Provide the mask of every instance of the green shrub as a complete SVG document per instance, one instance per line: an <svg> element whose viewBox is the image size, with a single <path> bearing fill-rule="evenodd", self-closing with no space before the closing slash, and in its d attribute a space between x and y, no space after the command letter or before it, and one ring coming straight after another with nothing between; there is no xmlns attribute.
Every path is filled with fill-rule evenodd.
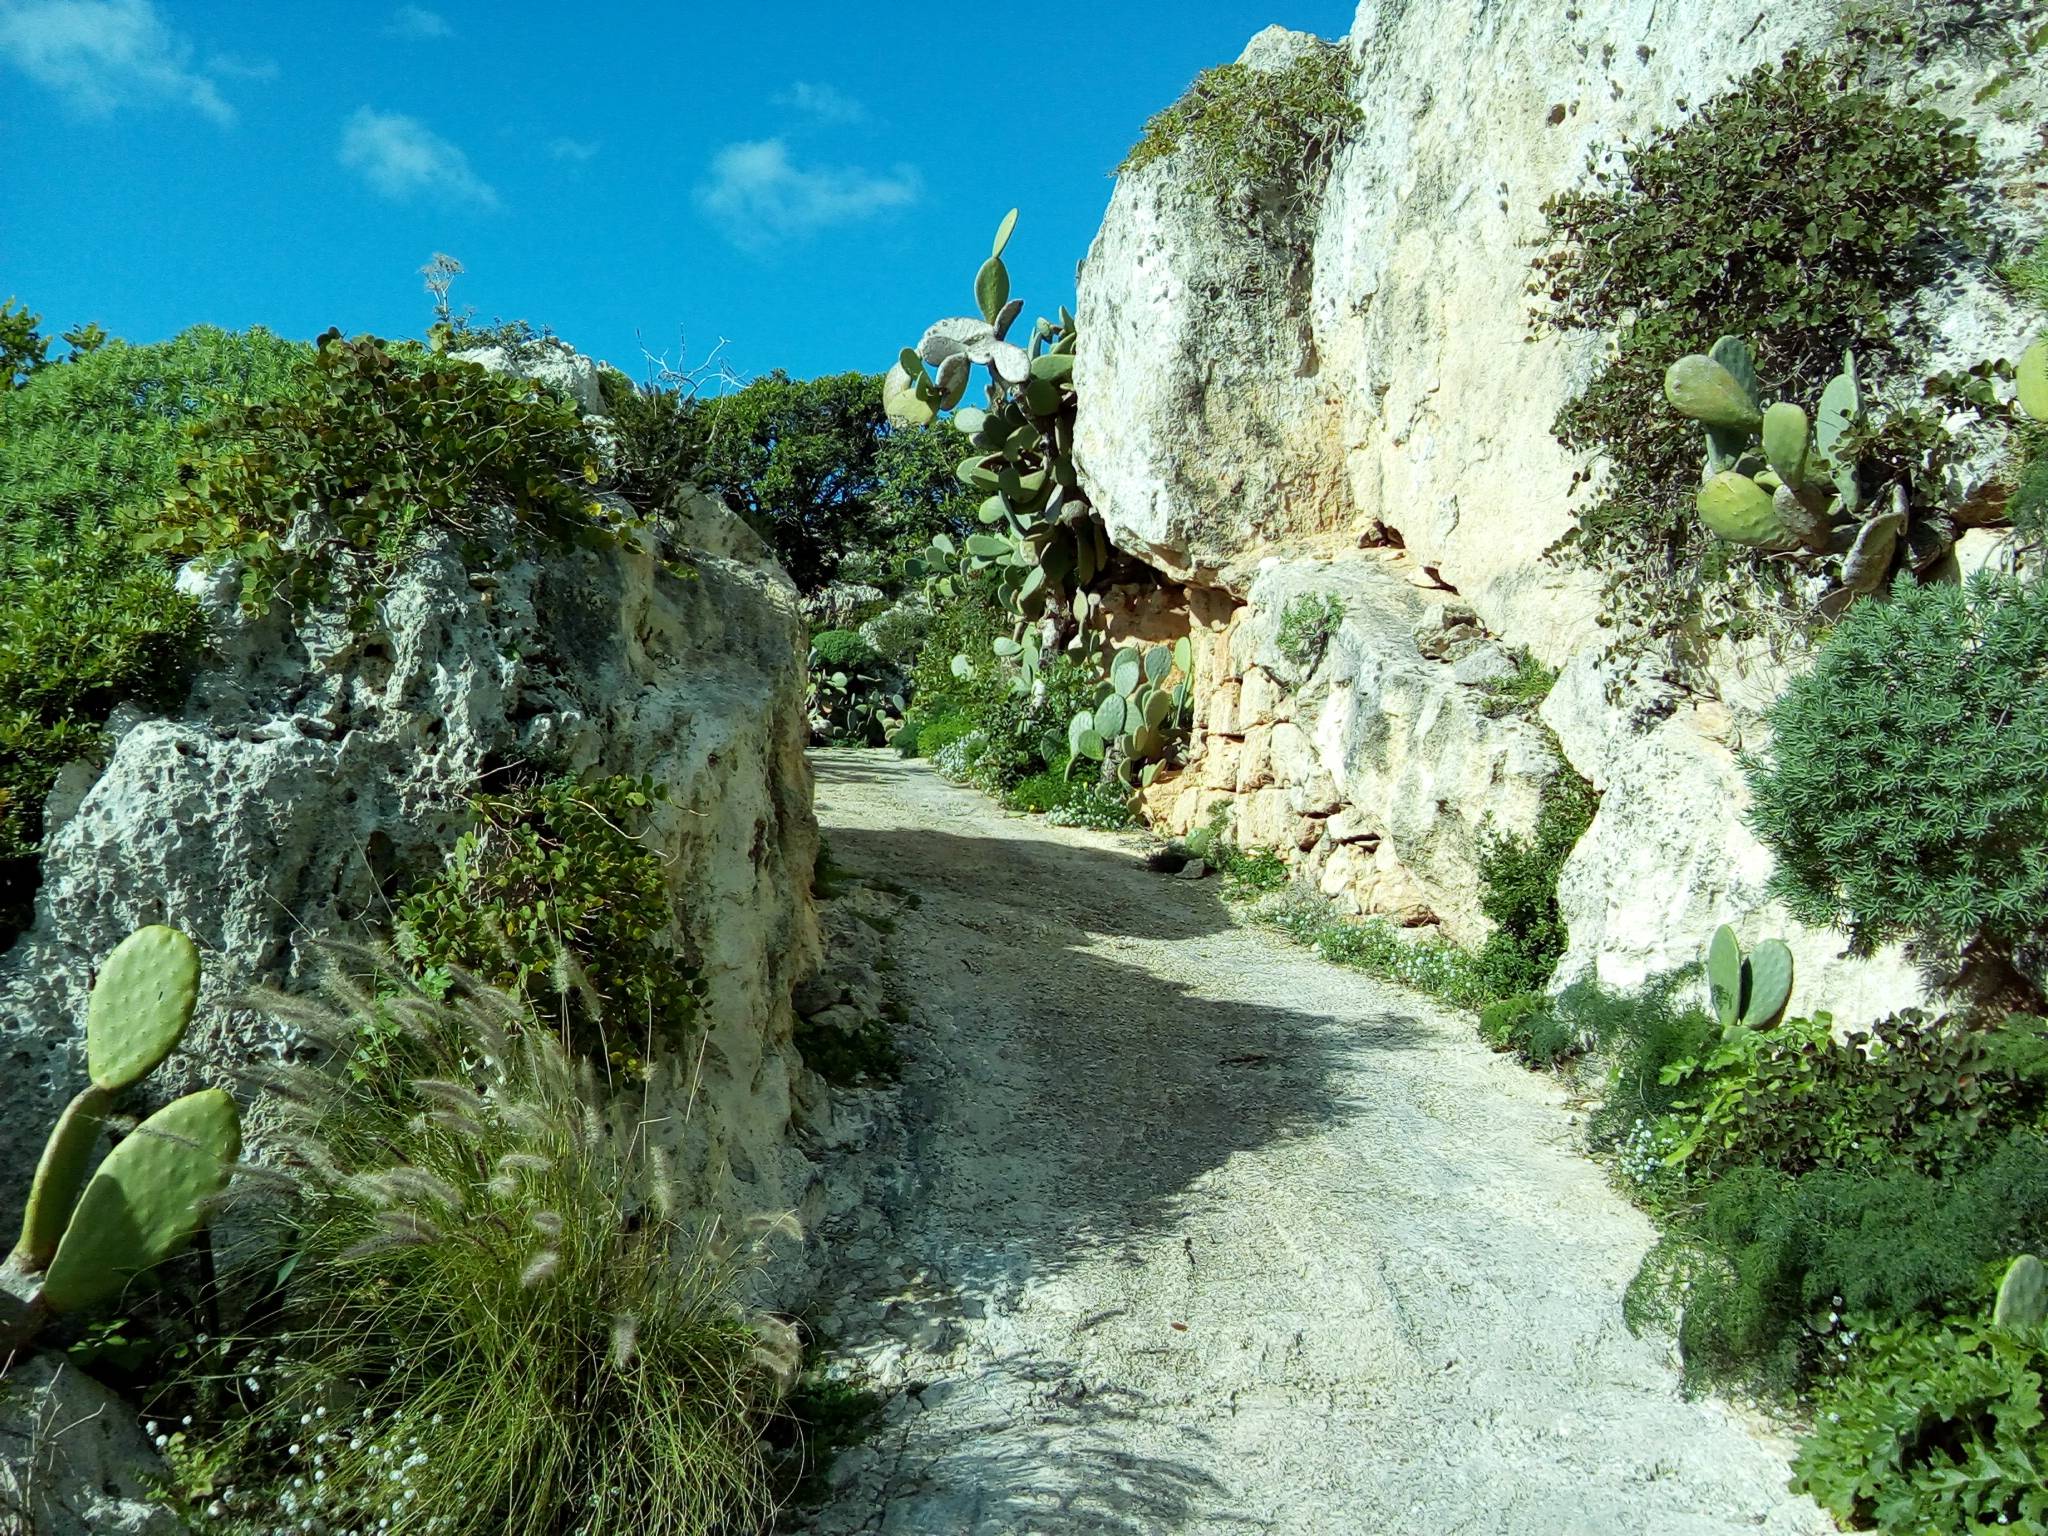
<svg viewBox="0 0 2048 1536"><path fill-rule="evenodd" d="M169 568L132 547L121 525L150 517L171 485L188 429L221 406L291 389L304 371L307 349L255 330L240 336L200 327L158 346L105 344L36 370L20 387L0 391L0 917L0 945L27 923L36 887L44 801L61 764L100 750L100 725L117 702L166 709L182 697L200 637L199 608L176 593Z"/></svg>
<svg viewBox="0 0 2048 1536"><path fill-rule="evenodd" d="M456 967L520 995L555 1022L574 1049L634 1074L662 1047L680 1044L698 1011L696 975L677 948L674 911L662 857L641 836L649 811L667 792L651 779L615 777L586 784L563 776L535 785L471 798L472 827L457 841L445 868L404 898L398 913L399 949L420 976L430 977Z"/></svg>
<svg viewBox="0 0 2048 1536"><path fill-rule="evenodd" d="M1558 673L1533 656L1525 652L1518 657L1516 672L1512 676L1484 684L1481 690L1490 701L1510 708L1540 705L1554 687Z"/></svg>
<svg viewBox="0 0 2048 1536"><path fill-rule="evenodd" d="M1013 786L1004 797L1004 804L1009 809L1027 813L1044 814L1065 803L1087 787L1088 780L1071 778L1066 771L1066 763L1064 759L1057 763L1026 777Z"/></svg>
<svg viewBox="0 0 2048 1536"><path fill-rule="evenodd" d="M857 631L839 629L822 631L812 638L811 647L817 661L825 665L844 668L866 666L878 659L873 649Z"/></svg>
<svg viewBox="0 0 2048 1536"><path fill-rule="evenodd" d="M641 509L652 512L667 509L684 486L696 483L699 472L699 448L688 429L689 400L676 391L656 385L637 387L621 372L612 369L600 375L600 388L607 411L613 473L622 493Z"/></svg>
<svg viewBox="0 0 2048 1536"><path fill-rule="evenodd" d="M1227 842L1218 842L1210 848L1209 860L1222 875L1225 895L1234 900L1248 899L1286 889L1291 879L1290 865L1279 851L1268 848L1245 850Z"/></svg>
<svg viewBox="0 0 2048 1536"><path fill-rule="evenodd" d="M1446 941L1434 938L1410 939L1381 918L1352 919L1341 914L1326 899L1306 891L1292 890L1273 894L1253 908L1253 918L1316 952L1326 961L1355 968L1379 978L1404 985L1457 1006L1477 1008L1495 1000L1481 976L1471 954Z"/></svg>
<svg viewBox="0 0 2048 1536"><path fill-rule="evenodd" d="M1593 189L1554 197L1545 207L1555 248L1537 262L1536 288L1553 303L1547 321L1560 329L1615 332L1615 352L1555 423L1566 447L1603 458L1610 474L1599 495L1588 499L1567 542L1581 560L1606 574L1610 614L1670 629L1701 620L1705 590L1721 581L1733 556L1693 515L1699 460L1697 427L1662 405L1662 374L1669 363L1730 333L1754 339L1765 398L1812 399L1850 348L1866 363L1880 363L1896 346L1891 308L1951 264L1953 249L1974 239L1961 188L1980 168L1978 148L1958 122L1859 84L1850 63L1795 54L1758 69L1680 124L1631 145L1611 169L1592 159Z"/></svg>
<svg viewBox="0 0 2048 1536"><path fill-rule="evenodd" d="M1733 1166L1761 1165L1797 1174L1813 1167L1907 1166L1936 1171L1972 1160L1982 1140L2016 1127L2041 1128L2048 1091L2048 1022L2019 1015L1992 1029L1910 1013L1885 1021L1849 1044L1835 1041L1829 1017L1791 1018L1770 1029L1731 1028L1700 1061L1667 1065L1666 1074L1686 1097L1676 1105L1688 1127L1674 1156L1705 1173Z"/></svg>
<svg viewBox="0 0 2048 1536"><path fill-rule="evenodd" d="M243 562L243 602L259 611L276 598L294 602L339 594L359 602L373 600L425 536L452 533L481 564L501 561L521 551L585 542L603 530L604 518L588 492L599 476L597 449L572 405L531 396L526 382L489 373L477 365L330 332L321 341L307 388L259 404L218 411L199 429L194 462L183 468L159 518L139 534L141 545L164 553Z"/></svg>
<svg viewBox="0 0 2048 1536"><path fill-rule="evenodd" d="M258 1209L265 1236L251 1281L280 1324L271 1338L209 1351L184 1384L196 1401L173 1462L210 1475L184 1489L194 1520L243 1536L278 1528L387 1531L396 1536L551 1536L571 1530L683 1533L757 1529L769 1512L761 1435L795 1351L785 1329L741 1310L753 1260L744 1236L684 1217L666 1157L632 1107L609 1104L519 1000L489 993L437 1004L416 993L372 1002L342 984L346 1014L283 999L279 1010L347 1055L373 1017L396 1018L406 1050L401 1064L327 1076L298 1069L276 1074L277 1106L291 1118L274 1144L298 1176L298 1198Z"/></svg>
<svg viewBox="0 0 2048 1536"><path fill-rule="evenodd" d="M1858 603L1831 634L1811 671L1796 680L1770 709L1771 745L1746 766L1753 798L1751 821L1778 859L1773 889L1797 917L1817 925L1845 924L1863 947L1904 935L1956 950L1976 938L2005 952L2048 934L2048 673L2048 594L1981 575L1965 589L1945 585L1901 586L1887 602Z"/></svg>
<svg viewBox="0 0 2048 1536"><path fill-rule="evenodd" d="M1349 96L1355 73L1343 47L1319 43L1308 47L1283 69L1263 70L1238 62L1202 71L1179 100L1148 120L1140 139L1117 168L1117 175L1131 174L1168 155L1180 156L1201 193L1226 204L1279 193L1292 205L1308 203L1318 196L1337 148L1363 114Z"/></svg>
<svg viewBox="0 0 2048 1536"><path fill-rule="evenodd" d="M1137 819L1130 790L1119 781L1077 777L1069 781L1066 797L1047 812L1047 822L1051 825L1106 831L1120 830L1134 825Z"/></svg>
<svg viewBox="0 0 2048 1536"><path fill-rule="evenodd" d="M1598 802L1589 785L1560 759L1558 770L1545 786L1536 824L1527 838L1497 833L1483 837L1478 860L1482 912L1496 926L1478 952L1476 963L1491 997L1504 997L1543 990L1568 944L1568 934L1557 904L1557 887L1564 862L1590 823Z"/></svg>
<svg viewBox="0 0 2048 1536"><path fill-rule="evenodd" d="M1573 982L1553 999L1552 1008L1571 1020L1605 1057L1608 1070L1603 1093L1589 1120L1589 1143L1599 1151L1620 1150L1626 1143L1639 1151L1653 1141L1663 1140L1656 1167L1676 1144L1676 1135L1658 1138L1654 1129L1687 1094L1678 1084L1686 1064L1705 1056L1720 1038L1721 1028L1714 1016L1696 1002L1680 1001L1680 994L1694 978L1683 972L1659 978L1627 992L1615 992L1590 979ZM1639 1163L1623 1170L1633 1183L1644 1186L1657 1177L1657 1171Z"/></svg>
<svg viewBox="0 0 2048 1536"><path fill-rule="evenodd" d="M1276 634L1276 647L1288 661L1303 672L1310 672L1319 664L1330 640L1344 619L1345 606L1341 597L1332 593L1306 593L1291 599L1283 606Z"/></svg>
<svg viewBox="0 0 2048 1536"><path fill-rule="evenodd" d="M2048 1239L2048 1146L2035 1134L2017 1133L1988 1149L1973 1167L1942 1177L1895 1165L1851 1170L1818 1169L1794 1176L1760 1165L1737 1167L1697 1189L1692 1205L1679 1213L1629 1289L1626 1311L1633 1326L1676 1322L1688 1380L1697 1385L1737 1381L1777 1393L1793 1393L1813 1376L1832 1374L1848 1362L1839 1330L1934 1319L1988 1300L2003 1261Z"/></svg>
<svg viewBox="0 0 2048 1536"><path fill-rule="evenodd" d="M1479 1011L1479 1029L1482 1037L1497 1050L1514 1054L1531 1066L1553 1068L1581 1057L1595 1042L1568 1010L1559 1007L1542 993L1520 993L1486 1005Z"/></svg>
<svg viewBox="0 0 2048 1536"><path fill-rule="evenodd" d="M1875 1341L1864 1360L1819 1401L1813 1433L1804 1441L1794 1465L1793 1489L1810 1495L1846 1523L1914 1536L1970 1536L1991 1530L2048 1530L2048 1329L2038 1326L2011 1330L1963 1322L1938 1328L1903 1331Z"/></svg>

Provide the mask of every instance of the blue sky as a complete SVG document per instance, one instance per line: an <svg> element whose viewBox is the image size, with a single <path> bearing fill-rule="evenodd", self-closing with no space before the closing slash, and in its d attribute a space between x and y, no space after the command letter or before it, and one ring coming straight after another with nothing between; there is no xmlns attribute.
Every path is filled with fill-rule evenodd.
<svg viewBox="0 0 2048 1536"><path fill-rule="evenodd" d="M1020 5L457 3L177 0L0 0L0 152L0 297L17 293L56 330L91 319L129 340L156 340L199 321L310 336L327 327L417 336L432 317L417 269L439 250L465 263L451 300L491 317L544 322L580 348L640 373L640 347L697 363L719 342L740 374L880 369L933 318L971 308L971 277L1004 210L1023 209L1008 259L1028 317L1072 302L1074 273L1111 193L1110 171L1151 113L1273 21L1334 37L1348 29L1353 7L1341 0L1188 0L1172 5L1066 0Z"/></svg>

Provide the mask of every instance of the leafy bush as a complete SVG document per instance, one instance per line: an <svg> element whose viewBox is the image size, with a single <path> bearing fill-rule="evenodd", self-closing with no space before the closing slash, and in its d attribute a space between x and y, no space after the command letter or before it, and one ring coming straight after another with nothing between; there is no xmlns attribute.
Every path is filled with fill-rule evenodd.
<svg viewBox="0 0 2048 1536"><path fill-rule="evenodd" d="M1555 897L1563 864L1592 819L1598 801L1590 786L1560 759L1558 770L1545 787L1535 827L1527 837L1498 834L1483 838L1478 858L1482 912L1496 926L1477 954L1477 964L1492 997L1505 997L1543 989L1569 940Z"/></svg>
<svg viewBox="0 0 2048 1536"><path fill-rule="evenodd" d="M812 638L811 647L818 662L824 665L840 667L858 667L872 663L878 659L874 650L858 631L842 630L824 630Z"/></svg>
<svg viewBox="0 0 2048 1536"><path fill-rule="evenodd" d="M272 1075L288 1124L275 1142L298 1178L298 1199L259 1208L270 1240L251 1279L279 1318L273 1359L213 1355L186 1385L199 1399L182 1464L212 1468L207 1482L184 1490L208 1528L248 1536L281 1528L520 1536L587 1530L682 1533L755 1529L769 1512L760 1433L795 1359L786 1328L742 1313L750 1246L714 1223L685 1220L666 1158L632 1107L609 1104L517 998L487 992L437 1004L416 991L378 1001L337 980L341 1010L274 998L276 1011L341 1052L344 1064L373 1021L397 1020L403 1057L360 1074L284 1069ZM280 1277L272 1254L292 1254Z"/></svg>
<svg viewBox="0 0 2048 1536"><path fill-rule="evenodd" d="M1230 899L1248 899L1285 889L1291 880L1290 867L1281 852L1268 848L1245 850L1224 841L1211 847L1210 859L1222 874L1225 893Z"/></svg>
<svg viewBox="0 0 2048 1536"><path fill-rule="evenodd" d="M1704 1056L1721 1035L1718 1020L1698 1003L1680 1000L1692 974L1682 972L1658 978L1628 992L1615 992L1590 979L1573 982L1552 999L1551 1007L1568 1020L1607 1058L1604 1092L1589 1121L1589 1143L1598 1150L1618 1149L1625 1141L1650 1139L1643 1134L1669 1114L1686 1093L1676 1085L1680 1065ZM1638 1169L1638 1183L1649 1183L1649 1169Z"/></svg>
<svg viewBox="0 0 2048 1536"><path fill-rule="evenodd" d="M1556 1007L1551 999L1540 993L1520 993L1485 1005L1479 1012L1480 1035L1497 1050L1514 1054L1533 1067L1555 1067L1580 1057L1595 1043L1567 1010Z"/></svg>
<svg viewBox="0 0 2048 1536"><path fill-rule="evenodd" d="M662 857L642 840L641 828L667 789L650 779L614 777L587 784L562 776L540 784L471 798L472 827L457 842L445 867L402 900L398 916L399 948L419 976L432 978L456 967L517 993L554 1021L574 1049L636 1072L659 1046L679 1044L698 1013L696 977L677 947L674 912Z"/></svg>
<svg viewBox="0 0 2048 1536"><path fill-rule="evenodd" d="M45 363L49 343L38 330L42 318L10 298L0 304L0 392L18 388Z"/></svg>
<svg viewBox="0 0 2048 1536"><path fill-rule="evenodd" d="M1979 170L1979 150L1960 124L1937 112L1858 85L1850 63L1795 54L1757 70L1685 121L1627 148L1614 165L1591 161L1594 187L1557 196L1545 206L1555 248L1537 262L1536 287L1552 302L1546 321L1560 329L1616 332L1614 355L1555 422L1566 447L1603 457L1610 475L1602 491L1583 507L1568 546L1606 575L1611 615L1671 628L1700 618L1705 588L1720 582L1731 555L1692 514L1699 469L1696 427L1660 405L1663 370L1673 359L1707 349L1723 333L1754 338L1765 398L1812 398L1849 348L1866 362L1882 361L1896 344L1890 309L1949 264L1952 247L1973 237L1960 188Z"/></svg>
<svg viewBox="0 0 2048 1536"><path fill-rule="evenodd" d="M1363 114L1349 96L1355 74L1344 48L1320 43L1308 47L1283 68L1267 70L1236 62L1202 71L1179 100L1148 120L1140 139L1117 168L1117 175L1128 175L1170 154L1186 161L1198 190L1220 202L1235 203L1277 194L1294 206L1318 197L1337 147Z"/></svg>
<svg viewBox="0 0 2048 1536"><path fill-rule="evenodd" d="M1291 599L1283 606L1276 636L1276 646L1286 659L1302 672L1310 672L1319 664L1330 640L1346 614L1342 597L1332 593L1306 593Z"/></svg>
<svg viewBox="0 0 2048 1536"><path fill-rule="evenodd" d="M18 387L0 392L0 927L0 945L27 923L36 886L44 800L62 764L98 751L105 717L122 700L162 709L182 698L202 626L197 606L176 593L169 568L133 548L121 525L148 519L171 485L188 428L225 403L259 398L295 387L308 350L256 330L239 336L201 327L160 345L139 348L112 342L38 369Z"/></svg>
<svg viewBox="0 0 2048 1536"><path fill-rule="evenodd" d="M665 510L684 487L697 481L699 449L688 429L689 399L677 391L655 385L636 387L625 375L614 370L600 375L600 389L607 411L613 473L622 493L644 511Z"/></svg>
<svg viewBox="0 0 2048 1536"><path fill-rule="evenodd" d="M1992 1530L2048 1530L2048 1329L2038 1326L2012 1330L1966 1323L1891 1334L1872 1345L1868 1358L1821 1399L1814 1427L1795 1460L1793 1490L1809 1494L1845 1522L1919 1536L1967 1536Z"/></svg>
<svg viewBox="0 0 2048 1536"><path fill-rule="evenodd" d="M1945 585L1903 586L1886 602L1859 603L1833 632L1810 672L1794 682L1770 709L1771 744L1746 766L1753 798L1751 821L1779 860L1773 888L1796 916L1820 926L1844 923L1861 946L1903 934L1954 950L1977 938L2006 953L2048 932L2048 596L1982 575L1964 589Z"/></svg>
<svg viewBox="0 0 2048 1536"><path fill-rule="evenodd" d="M1472 954L1446 941L1433 938L1413 939L1380 918L1355 919L1342 915L1328 900L1305 890L1291 889L1267 897L1252 908L1254 919L1318 953L1326 961L1359 969L1376 977L1401 984L1460 1007L1479 1007L1495 1000L1478 971Z"/></svg>
<svg viewBox="0 0 2048 1536"><path fill-rule="evenodd" d="M1793 1392L1815 1374L1834 1374L1848 1361L1839 1330L1935 1319L1989 1297L2002 1261L2048 1238L2048 1145L2034 1134L2016 1133L1986 1150L1969 1169L1941 1177L1894 1165L1849 1170L1824 1168L1793 1176L1762 1165L1735 1167L1696 1190L1694 1205L1680 1213L1629 1289L1626 1308L1632 1325L1678 1321L1677 1335L1688 1379L1696 1384L1740 1381L1781 1393Z"/></svg>
<svg viewBox="0 0 2048 1536"><path fill-rule="evenodd" d="M1681 1061L1666 1066L1666 1078L1687 1096L1673 1107L1684 1114L1688 1129L1674 1155L1708 1172L1732 1166L1761 1165L1796 1174L1811 1168L1881 1164L1939 1170L1973 1159L1982 1138L2016 1127L2040 1128L2048 1092L2048 1022L2017 1015L1991 1030L1909 1012L1874 1027L1866 1037L1839 1044L1827 1015L1788 1019L1770 1029L1731 1028L1699 1062Z"/></svg>
<svg viewBox="0 0 2048 1536"><path fill-rule="evenodd" d="M597 449L572 405L530 397L530 386L467 363L330 332L321 339L312 375L304 390L214 414L197 433L197 451L154 525L139 532L141 545L164 553L243 562L243 602L259 611L274 599L373 598L425 536L439 530L458 536L473 556L489 563L526 548L570 545L598 534L604 521L587 488L598 479Z"/></svg>

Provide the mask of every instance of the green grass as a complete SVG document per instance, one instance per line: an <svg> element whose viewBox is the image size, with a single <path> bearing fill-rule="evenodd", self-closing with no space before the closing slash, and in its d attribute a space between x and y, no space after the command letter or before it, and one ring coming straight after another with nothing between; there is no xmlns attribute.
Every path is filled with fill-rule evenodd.
<svg viewBox="0 0 2048 1536"><path fill-rule="evenodd" d="M757 1528L771 1512L763 1432L797 1359L794 1334L742 1308L757 1248L748 1235L682 1215L669 1164L636 1115L612 1105L517 999L484 991L445 1004L408 990L378 1001L336 974L329 983L341 1007L274 999L276 1013L346 1056L369 1017L396 1016L406 1032L396 1068L366 1077L282 1067L268 1076L289 1121L273 1142L299 1181L295 1200L261 1207L262 1252L292 1255L271 1301L282 1327L243 1358L214 1356L183 1385L200 1406L186 1439L209 1448L210 1488L229 1518L209 1528L249 1533L301 1519L399 1536L558 1536L565 1531L629 1531L657 1536ZM271 1260L243 1279L260 1293L278 1284Z"/></svg>
<svg viewBox="0 0 2048 1536"><path fill-rule="evenodd" d="M1489 700L1512 707L1540 705L1551 691L1559 674L1525 651L1519 658L1516 672L1510 677L1484 684L1482 690Z"/></svg>

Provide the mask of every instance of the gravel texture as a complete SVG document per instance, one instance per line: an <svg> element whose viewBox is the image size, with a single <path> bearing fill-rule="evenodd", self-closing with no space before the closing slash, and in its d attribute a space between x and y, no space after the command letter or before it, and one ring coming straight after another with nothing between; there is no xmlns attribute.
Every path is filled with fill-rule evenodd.
<svg viewBox="0 0 2048 1536"><path fill-rule="evenodd" d="M1374 1536L1708 1536L1831 1531L1814 1506L1785 1492L1787 1446L1721 1402L1682 1400L1664 1341L1630 1336L1619 1303L1652 1230L1575 1148L1573 1116L1557 1084L1486 1051L1469 1021L1232 923L1212 882L1178 882L1146 871L1131 839L1046 828L885 753L819 753L819 814L835 860L868 881L910 889L892 933L896 981L911 1004L899 1087L834 1097L832 1140L851 1145L818 1234L831 1257L817 1322L842 1359L890 1398L881 1427L832 1466L833 1498L805 1520L816 1533L1370 1533Z"/></svg>

